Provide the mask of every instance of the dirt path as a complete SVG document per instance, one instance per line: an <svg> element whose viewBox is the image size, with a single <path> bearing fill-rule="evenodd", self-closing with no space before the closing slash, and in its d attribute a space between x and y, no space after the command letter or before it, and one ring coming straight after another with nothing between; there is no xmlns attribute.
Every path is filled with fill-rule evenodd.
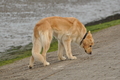
<svg viewBox="0 0 120 80"><path fill-rule="evenodd" d="M120 33L119 35L120 29L120 25L116 25L118 26L111 27L98 32L93 34L93 36L95 40L95 44L93 50L93 55L90 56L90 55L85 54L84 50L82 48L78 48L78 45L74 44L72 44L72 46L73 54L77 56L77 57L79 59L75 60L57 61L57 52L54 52L48 53L47 57L48 61L52 64L49 66L45 67L44 68L42 64L37 62L35 63L35 67L32 69L28 69L27 65L28 65L29 58L24 59L16 62L12 64L7 65L2 67L0 67L0 80L120 80L120 41Z"/></svg>

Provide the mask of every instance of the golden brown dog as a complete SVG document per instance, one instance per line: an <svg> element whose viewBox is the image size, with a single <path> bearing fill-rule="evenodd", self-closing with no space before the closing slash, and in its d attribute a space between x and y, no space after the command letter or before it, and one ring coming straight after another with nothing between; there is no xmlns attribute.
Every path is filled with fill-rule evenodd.
<svg viewBox="0 0 120 80"><path fill-rule="evenodd" d="M33 39L32 44L33 42L32 55L33 56L31 56L29 64L29 68L32 68L33 66L34 60L36 60L42 62L44 65L45 66L49 65L50 63L46 61L46 54L50 46L51 40L52 42L52 37L54 36L58 41L58 58L59 60L63 60L67 59L63 56L63 51L65 48L66 53L66 57L67 55L68 59L77 59L77 57L72 55L71 46L71 42L75 42L80 45L84 48L86 53L91 54L92 52L92 46L94 43L94 39L93 41L92 35L89 30L89 32L87 32L87 31L83 24L77 19L72 17L48 17L46 18L45 18L39 21L34 28ZM42 47L43 49L42 54L40 54Z"/></svg>

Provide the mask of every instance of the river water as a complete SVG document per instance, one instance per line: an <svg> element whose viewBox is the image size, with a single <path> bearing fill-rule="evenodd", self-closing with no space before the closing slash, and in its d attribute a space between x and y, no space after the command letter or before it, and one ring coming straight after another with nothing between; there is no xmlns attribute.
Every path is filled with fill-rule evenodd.
<svg viewBox="0 0 120 80"><path fill-rule="evenodd" d="M31 41L31 37L33 30L34 26L40 19L51 16L55 16L70 17L75 17L77 18L84 24L98 20L100 20L112 15L116 14L120 14L120 0L1 0L0 3L0 52L4 52L14 46L23 46L29 44Z"/></svg>

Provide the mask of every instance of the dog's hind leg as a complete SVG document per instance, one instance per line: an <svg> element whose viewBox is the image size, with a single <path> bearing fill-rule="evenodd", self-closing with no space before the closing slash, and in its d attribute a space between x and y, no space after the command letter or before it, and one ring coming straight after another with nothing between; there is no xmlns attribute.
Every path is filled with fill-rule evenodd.
<svg viewBox="0 0 120 80"><path fill-rule="evenodd" d="M43 48L42 55L45 61L49 64L51 63L47 62L46 58L46 54L49 49L50 45L50 43L47 43L47 44L43 46Z"/></svg>
<svg viewBox="0 0 120 80"><path fill-rule="evenodd" d="M29 69L31 69L33 67L34 63L34 57L32 55L30 58L29 66L28 64Z"/></svg>
<svg viewBox="0 0 120 80"><path fill-rule="evenodd" d="M34 59L37 61L41 62L45 65L44 66L50 65L49 64L40 53L41 51L42 45L40 39L35 39L34 37L33 44L32 53L32 57L30 58L30 62L28 67L31 68L33 67Z"/></svg>
<svg viewBox="0 0 120 80"><path fill-rule="evenodd" d="M43 48L42 55L46 61L46 54L50 47L50 44L52 40L52 35L53 35L51 30L49 30L45 32L43 37L43 41L42 45L43 43Z"/></svg>
<svg viewBox="0 0 120 80"><path fill-rule="evenodd" d="M43 50L42 55L45 60L46 60L46 54L50 47L50 43L48 42L49 43L45 43L44 47L43 45Z"/></svg>
<svg viewBox="0 0 120 80"><path fill-rule="evenodd" d="M58 60L65 60L66 59L63 55L63 53L64 47L62 42L58 40Z"/></svg>

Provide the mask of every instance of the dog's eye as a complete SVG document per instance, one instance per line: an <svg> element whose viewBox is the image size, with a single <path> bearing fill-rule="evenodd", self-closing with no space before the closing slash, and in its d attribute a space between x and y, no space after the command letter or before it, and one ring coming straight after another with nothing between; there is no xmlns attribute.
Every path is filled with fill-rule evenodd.
<svg viewBox="0 0 120 80"><path fill-rule="evenodd" d="M92 47L92 45L89 46Z"/></svg>

